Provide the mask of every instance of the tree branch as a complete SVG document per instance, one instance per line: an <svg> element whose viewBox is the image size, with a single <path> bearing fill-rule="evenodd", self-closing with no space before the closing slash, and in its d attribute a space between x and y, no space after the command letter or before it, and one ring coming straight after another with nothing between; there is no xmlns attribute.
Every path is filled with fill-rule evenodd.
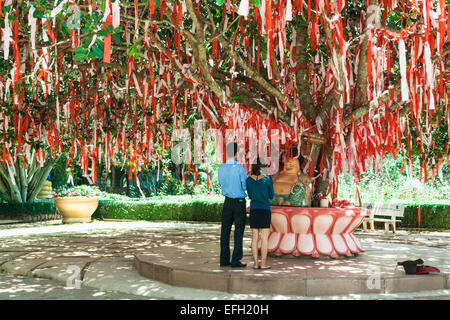
<svg viewBox="0 0 450 320"><path fill-rule="evenodd" d="M443 46L443 49L441 54L437 54L432 58L432 62L434 63L439 60L446 56L446 55L450 54L450 42L446 42Z"/></svg>
<svg viewBox="0 0 450 320"><path fill-rule="evenodd" d="M387 89L382 93L378 99L362 106L356 109L351 113L354 120L356 121L365 116L371 109L376 108L383 104L389 100L391 95L391 89ZM393 90L398 93L401 88L401 81L399 81L394 85ZM351 120L352 119L348 118L343 120L346 126L351 124Z"/></svg>
<svg viewBox="0 0 450 320"><path fill-rule="evenodd" d="M289 110L297 115L297 109L292 100L289 99L276 88L266 81L255 69L250 66L241 58L239 54L234 51L229 43L225 40L223 36L220 36L218 39L226 52L235 60L237 64L247 72L247 76L259 84L262 89L268 94L276 98L280 101L285 102Z"/></svg>
<svg viewBox="0 0 450 320"><path fill-rule="evenodd" d="M194 56L198 63L203 78L208 85L211 90L218 97L220 101L224 103L226 101L226 97L224 92L219 86L211 75L211 67L209 66L206 52L206 48L204 44L204 36L203 32L204 26L201 20L198 19L196 12L193 5L192 0L185 0L187 9L192 20L195 26L195 37L189 37L189 41L193 50ZM189 31L185 31L185 34L189 34Z"/></svg>
<svg viewBox="0 0 450 320"><path fill-rule="evenodd" d="M366 100L366 96L368 81L371 79L368 79L368 55L369 45L368 45L371 35L371 30L379 26L372 24L372 21L376 21L376 15L379 14L379 6L378 10L373 8L379 3L375 0L370 0L370 6L369 6L371 10L367 10L367 18L362 35L361 36L360 55L357 74L356 79L356 85L354 93L354 105L358 107Z"/></svg>
<svg viewBox="0 0 450 320"><path fill-rule="evenodd" d="M300 24L296 30L296 41L295 58L298 68L299 68L296 75L296 80L297 92L299 96L303 110L307 119L311 122L314 122L315 118L317 115L317 109L316 109L311 95L310 84L308 76L308 68L307 43L307 39L308 37L307 32L308 26Z"/></svg>

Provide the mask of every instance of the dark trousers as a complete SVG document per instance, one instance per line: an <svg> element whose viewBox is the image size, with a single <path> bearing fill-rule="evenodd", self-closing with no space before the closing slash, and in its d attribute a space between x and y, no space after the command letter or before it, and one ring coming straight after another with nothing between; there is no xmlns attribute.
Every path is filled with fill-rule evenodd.
<svg viewBox="0 0 450 320"><path fill-rule="evenodd" d="M246 218L246 202L244 198L239 198L235 199L226 197L224 203L222 214L222 222L220 244L221 249L220 252L220 264L223 265L230 263L230 235L233 221L235 225L234 238L234 247L231 261L231 265L237 265L243 257L243 236L245 228Z"/></svg>

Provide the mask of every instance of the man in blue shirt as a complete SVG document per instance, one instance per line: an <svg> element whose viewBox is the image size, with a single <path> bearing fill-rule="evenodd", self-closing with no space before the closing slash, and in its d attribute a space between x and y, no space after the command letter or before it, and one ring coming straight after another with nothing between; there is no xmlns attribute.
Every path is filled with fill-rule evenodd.
<svg viewBox="0 0 450 320"><path fill-rule="evenodd" d="M219 167L218 173L218 177L222 192L225 198L222 214L222 221L220 245L220 266L245 267L246 265L240 261L243 256L243 236L245 228L246 218L246 192L245 194L247 174L244 167L237 162L237 143L231 143L227 145L227 162ZM233 222L235 223L234 240L234 248L230 264L230 235Z"/></svg>

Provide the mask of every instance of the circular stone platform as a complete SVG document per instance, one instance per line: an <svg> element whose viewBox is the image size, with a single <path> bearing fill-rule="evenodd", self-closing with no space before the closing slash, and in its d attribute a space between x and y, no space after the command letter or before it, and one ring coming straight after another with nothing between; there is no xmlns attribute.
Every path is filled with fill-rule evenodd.
<svg viewBox="0 0 450 320"><path fill-rule="evenodd" d="M135 254L135 263L140 275L175 286L237 293L256 294L273 294L307 296L325 296L345 294L373 294L409 292L432 290L450 289L450 249L436 248L403 244L377 243L369 240L361 242L366 252L354 257L326 258L312 258L307 256L295 257L268 257L268 264L272 265L272 269L264 270L254 270L248 240L244 242L244 257L241 262L247 263L247 268L220 267L218 262L219 242L191 243L161 246L143 253ZM402 267L395 268L398 261L413 260L422 258L426 264L439 268L442 273L425 275L406 275Z"/></svg>

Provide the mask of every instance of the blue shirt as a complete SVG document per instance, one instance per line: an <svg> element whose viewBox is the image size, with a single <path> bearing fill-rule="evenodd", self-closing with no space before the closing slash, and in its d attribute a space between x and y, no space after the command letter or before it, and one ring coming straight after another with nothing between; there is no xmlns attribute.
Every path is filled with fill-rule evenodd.
<svg viewBox="0 0 450 320"><path fill-rule="evenodd" d="M261 179L255 180L249 176L246 181L247 186L247 190L250 200L251 198L250 205L250 209L259 209L270 210L270 204L269 199L272 199L274 197L273 182L271 176L267 176Z"/></svg>
<svg viewBox="0 0 450 320"><path fill-rule="evenodd" d="M227 160L227 162L219 167L218 172L218 178L221 189L223 195L230 198L246 198L246 192L245 194L246 187L246 183L247 175L244 167L234 160Z"/></svg>

